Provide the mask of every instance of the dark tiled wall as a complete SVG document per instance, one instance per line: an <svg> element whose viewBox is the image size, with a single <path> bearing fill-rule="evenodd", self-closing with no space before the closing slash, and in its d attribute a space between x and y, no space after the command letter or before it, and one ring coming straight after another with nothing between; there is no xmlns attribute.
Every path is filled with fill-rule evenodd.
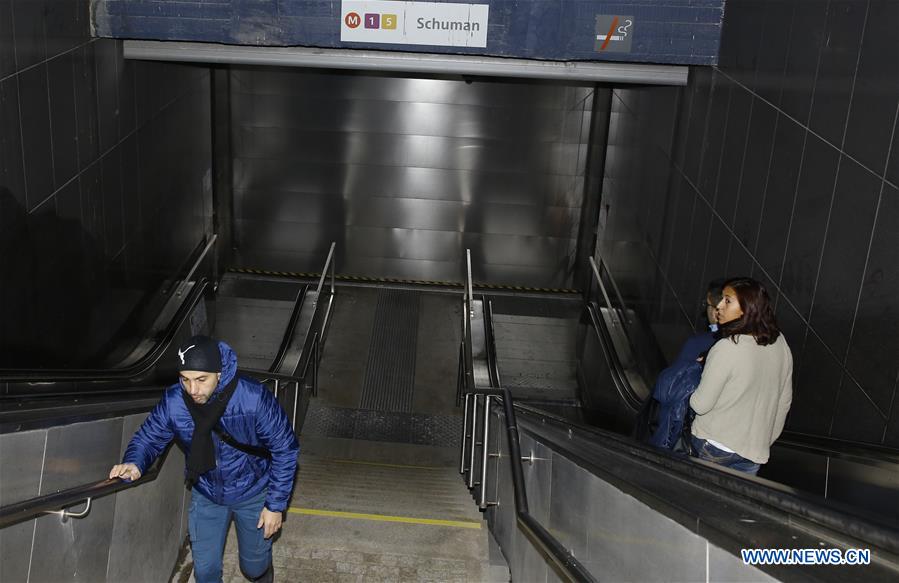
<svg viewBox="0 0 899 583"><path fill-rule="evenodd" d="M107 347L137 333L126 325L150 296L179 268L207 231L205 202L210 196L210 130L208 70L196 67L127 62L122 58L121 41L90 38L88 0L0 0L0 279L0 367L88 365Z"/></svg>
<svg viewBox="0 0 899 583"><path fill-rule="evenodd" d="M787 426L792 430L899 446L899 181L899 34L899 4L893 0L808 0L790 3L732 0L727 3L719 67L691 69L690 84L674 98L670 89L618 90L614 97L613 130L604 196L608 205L601 245L633 296L641 298L660 337L672 346L699 323L697 306L708 278L747 273L765 282L777 304L778 319L793 350L795 398Z"/></svg>

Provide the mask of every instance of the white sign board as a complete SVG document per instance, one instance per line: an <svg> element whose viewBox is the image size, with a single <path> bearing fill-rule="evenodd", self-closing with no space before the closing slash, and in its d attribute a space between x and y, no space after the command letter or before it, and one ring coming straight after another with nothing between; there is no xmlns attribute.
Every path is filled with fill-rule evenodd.
<svg viewBox="0 0 899 583"><path fill-rule="evenodd" d="M489 5L483 4L412 2L377 0L343 0L341 6L341 42L353 42L474 47L486 47Z"/></svg>

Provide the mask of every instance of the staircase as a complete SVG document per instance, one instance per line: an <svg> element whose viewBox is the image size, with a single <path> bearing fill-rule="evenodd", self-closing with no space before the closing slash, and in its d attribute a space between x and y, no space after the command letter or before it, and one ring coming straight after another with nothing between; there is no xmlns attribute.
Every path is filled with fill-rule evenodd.
<svg viewBox="0 0 899 583"><path fill-rule="evenodd" d="M273 548L277 581L329 582L409 581L458 582L508 581L508 571L489 567L487 527L455 467L448 465L408 465L361 459L339 459L303 452L291 505L281 534ZM232 529L225 549L224 582L244 582L239 570L236 540ZM392 448L392 444L383 442L379 458ZM402 452L406 456L409 445L402 443Z"/></svg>

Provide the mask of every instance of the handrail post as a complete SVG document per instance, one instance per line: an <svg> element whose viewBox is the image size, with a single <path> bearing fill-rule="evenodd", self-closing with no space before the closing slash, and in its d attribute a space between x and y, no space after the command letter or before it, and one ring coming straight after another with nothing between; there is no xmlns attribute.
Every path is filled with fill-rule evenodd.
<svg viewBox="0 0 899 583"><path fill-rule="evenodd" d="M469 452L469 460L467 485L469 489L474 487L474 467L478 417L478 396L476 393L472 395L472 417L470 441Z"/></svg>
<svg viewBox="0 0 899 583"><path fill-rule="evenodd" d="M466 281L467 289L467 293L469 300L469 319L473 314L473 285L472 276L471 257L471 253L470 249L466 249L467 265L467 276Z"/></svg>
<svg viewBox="0 0 899 583"><path fill-rule="evenodd" d="M487 507L486 497L487 493L487 467L489 439L490 407L491 395L485 395L483 428L482 439L481 473L479 499L479 508L483 510Z"/></svg>
<svg viewBox="0 0 899 583"><path fill-rule="evenodd" d="M330 269L331 273L331 279L330 286L332 297L335 292L335 265L336 261L332 258ZM336 244L335 242L332 242L332 250Z"/></svg>
<svg viewBox="0 0 899 583"><path fill-rule="evenodd" d="M301 392L300 381L295 381L294 383L295 389L294 394L294 398L292 416L292 427L295 431L296 427L296 418L298 406L298 400L299 402Z"/></svg>
<svg viewBox="0 0 899 583"><path fill-rule="evenodd" d="M313 379L312 394L316 397L318 396L319 376L319 370L321 354L320 353L321 348L320 341L320 337L317 332L314 338L314 346L313 357L314 359L312 372L313 374Z"/></svg>
<svg viewBox="0 0 899 583"><path fill-rule="evenodd" d="M333 294L333 265L332 261L334 252L336 246L336 242L332 242L329 251L326 261L326 263L321 274L318 285L316 289L317 296L320 295L322 290L324 286L324 283L328 274L328 267L331 263L332 271L332 282L331 289Z"/></svg>
<svg viewBox="0 0 899 583"><path fill-rule="evenodd" d="M469 402L472 395L469 393L465 393L464 398L463 429L461 443L460 461L459 474L464 474L466 470L465 462L467 449L466 447L468 435L469 415Z"/></svg>
<svg viewBox="0 0 899 583"><path fill-rule="evenodd" d="M462 403L464 377L465 373L464 368L464 342L460 343L459 360L459 364L457 368L457 381L456 404L457 408Z"/></svg>

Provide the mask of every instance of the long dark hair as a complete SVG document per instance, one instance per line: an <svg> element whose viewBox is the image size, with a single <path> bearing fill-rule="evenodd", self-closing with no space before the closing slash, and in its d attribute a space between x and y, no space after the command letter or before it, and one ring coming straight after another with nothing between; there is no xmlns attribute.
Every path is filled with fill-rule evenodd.
<svg viewBox="0 0 899 583"><path fill-rule="evenodd" d="M746 277L738 277L727 280L723 287L729 287L733 289L743 313L742 317L726 324L721 327L720 331L722 338L731 338L735 343L737 334L748 334L754 337L758 345L763 346L773 344L777 339L780 333L768 293L763 284L754 279Z"/></svg>

